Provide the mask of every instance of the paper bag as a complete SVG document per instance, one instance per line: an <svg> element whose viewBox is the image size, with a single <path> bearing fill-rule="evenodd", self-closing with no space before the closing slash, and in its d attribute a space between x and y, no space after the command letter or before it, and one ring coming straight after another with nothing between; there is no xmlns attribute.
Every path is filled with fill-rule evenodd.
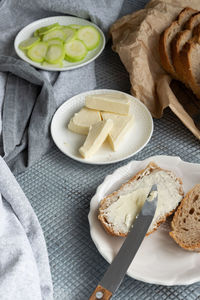
<svg viewBox="0 0 200 300"><path fill-rule="evenodd" d="M118 53L130 76L131 88L131 93L145 104L150 111L153 117L159 118L162 117L164 108L169 107L198 139L200 139L200 130L196 127L192 117L187 113L174 94L170 86L172 79L161 66L159 54L159 38L162 31L169 26L171 22L175 19L181 10L185 7L190 7L194 9L200 10L200 0L151 0L144 9L125 16L118 20L112 26L110 30L113 42L113 50Z"/></svg>

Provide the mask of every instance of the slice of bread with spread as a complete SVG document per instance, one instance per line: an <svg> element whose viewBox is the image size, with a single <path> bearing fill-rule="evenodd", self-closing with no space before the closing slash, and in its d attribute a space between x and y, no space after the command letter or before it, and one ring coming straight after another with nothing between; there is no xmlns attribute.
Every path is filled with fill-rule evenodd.
<svg viewBox="0 0 200 300"><path fill-rule="evenodd" d="M189 191L181 202L181 203L174 215L171 225L173 230L168 234L175 240L175 242L179 245L186 250L200 252L200 184L197 184Z"/></svg>
<svg viewBox="0 0 200 300"><path fill-rule="evenodd" d="M140 171L132 178L128 182L123 184L118 190L107 196L103 199L100 204L98 217L106 231L110 234L116 236L126 236L136 216L139 212L153 184L157 184L158 190L158 202L156 211L152 222L147 233L147 235L151 233L159 227L159 225L165 221L167 216L171 215L175 210L183 197L182 181L172 172L161 168L153 162L150 162L146 168Z"/></svg>

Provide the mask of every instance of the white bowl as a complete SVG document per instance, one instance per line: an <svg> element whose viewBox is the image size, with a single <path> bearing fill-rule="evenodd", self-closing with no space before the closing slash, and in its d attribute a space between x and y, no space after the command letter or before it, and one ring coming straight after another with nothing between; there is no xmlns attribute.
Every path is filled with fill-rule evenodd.
<svg viewBox="0 0 200 300"><path fill-rule="evenodd" d="M105 46L105 37L103 33L100 28L96 25L84 19L68 16L57 16L53 17L50 17L38 20L28 25L21 30L17 35L14 42L14 47L17 54L20 58L37 68L49 71L65 71L81 67L93 61L100 55L103 50ZM81 61L73 63L64 60L62 69L57 67L52 66L44 66L40 63L35 62L28 58L24 52L19 48L19 44L24 40L31 37L35 31L41 27L50 25L57 22L61 25L68 25L72 24L85 25L91 25L95 27L99 31L101 38L99 46L91 51L89 51L86 57Z"/></svg>

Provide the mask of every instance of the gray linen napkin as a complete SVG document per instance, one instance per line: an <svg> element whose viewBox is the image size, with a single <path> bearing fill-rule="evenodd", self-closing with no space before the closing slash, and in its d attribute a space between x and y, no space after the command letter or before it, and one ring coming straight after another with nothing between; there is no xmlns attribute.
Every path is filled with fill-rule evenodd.
<svg viewBox="0 0 200 300"><path fill-rule="evenodd" d="M34 213L32 208L23 192L2 157L0 157L0 300L53 300L53 291L49 266L46 247L42 231L37 218Z"/></svg>
<svg viewBox="0 0 200 300"><path fill-rule="evenodd" d="M122 6L123 0L114 1L110 0L93 1L91 0L62 0L58 1L52 0L40 0L32 1L22 0L18 1L14 0L2 0L0 3L0 29L1 31L0 40L0 110L3 106L2 121L2 141L0 148L1 153L13 172L18 173L38 159L48 150L51 145L49 130L50 121L57 107L72 96L81 92L95 88L96 84L94 62L78 69L59 73L40 71L35 69L28 64L16 58L13 46L14 39L18 31L31 22L40 18L55 15L68 14L88 19L100 26L106 32L109 26L114 22L118 15ZM2 72L9 72L6 77Z"/></svg>

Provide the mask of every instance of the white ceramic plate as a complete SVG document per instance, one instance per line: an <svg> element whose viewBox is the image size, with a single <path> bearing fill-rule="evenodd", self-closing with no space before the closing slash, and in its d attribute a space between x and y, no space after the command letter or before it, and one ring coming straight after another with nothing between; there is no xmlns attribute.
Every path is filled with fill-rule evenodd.
<svg viewBox="0 0 200 300"><path fill-rule="evenodd" d="M191 252L184 250L175 243L168 233L170 229L169 223L161 226L158 230L144 239L135 257L128 270L127 274L136 279L149 283L167 285L186 285L191 284L200 280L200 261L199 253ZM97 218L98 208L101 199L118 188L140 170L144 168L151 161L156 162L160 167L171 170L178 176L182 178L184 191L185 192L192 188L195 184L200 183L200 164L195 164L182 161L179 157L165 156L155 156L142 161L132 161L129 164L118 169L111 175L107 176L102 184L98 188L92 200L90 205L89 220L91 236L98 250L110 264L120 248L125 238L112 237L105 232Z"/></svg>
<svg viewBox="0 0 200 300"><path fill-rule="evenodd" d="M15 50L19 57L30 64L38 68L49 71L64 71L74 69L85 65L94 60L100 55L103 50L105 46L105 38L103 33L99 27L92 23L84 19L68 16L56 16L54 17L50 17L38 20L28 25L21 30L16 36L14 44ZM19 49L19 44L24 40L32 36L35 30L36 30L41 27L50 25L51 24L55 23L57 22L61 25L68 25L72 24L85 25L91 25L98 29L98 32L99 30L101 36L101 40L99 46L93 50L88 52L88 53L84 60L83 60L79 62L72 63L70 62L64 61L63 66L62 68L48 67L44 66L43 67L41 63L34 62L27 57L23 51Z"/></svg>
<svg viewBox="0 0 200 300"><path fill-rule="evenodd" d="M142 149L147 144L151 137L153 130L153 123L151 115L147 108L137 99L127 94L129 97L131 102L130 109L130 113L134 115L135 120L133 126L127 134L117 152L113 152L107 142L105 142L96 154L91 159L83 159L79 153L79 148L84 142L85 136L74 133L67 129L67 126L74 113L78 112L85 104L85 96L92 94L99 94L111 92L123 93L115 90L101 89L103 90L94 90L82 93L73 97L65 102L56 112L52 120L51 129L52 138L59 149L65 154L74 159L83 163L94 164L108 164L121 161L133 155Z"/></svg>

